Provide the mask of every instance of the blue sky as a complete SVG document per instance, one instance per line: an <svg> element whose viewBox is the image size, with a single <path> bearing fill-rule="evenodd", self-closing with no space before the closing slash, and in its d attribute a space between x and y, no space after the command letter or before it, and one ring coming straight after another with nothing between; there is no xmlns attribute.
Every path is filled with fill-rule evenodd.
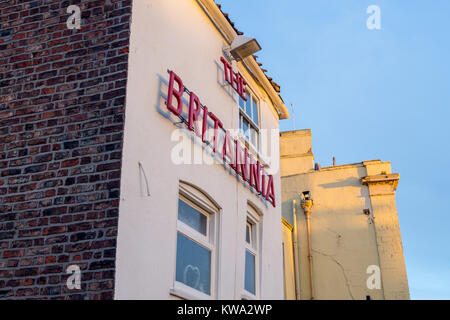
<svg viewBox="0 0 450 320"><path fill-rule="evenodd" d="M257 38L263 49L258 55L269 75L281 85L283 98L287 106L295 104L296 129L312 128L314 158L323 166L330 166L334 155L338 165L376 159L391 161L393 172L401 174L397 195L397 204L411 295L412 299L450 299L450 211L446 204L449 198L446 183L450 178L450 126L448 122L450 115L450 1L446 0L278 0L218 0L239 29L247 35ZM381 30L368 30L366 25L368 5L378 5L381 10ZM294 129L292 120L282 120L281 131Z"/></svg>

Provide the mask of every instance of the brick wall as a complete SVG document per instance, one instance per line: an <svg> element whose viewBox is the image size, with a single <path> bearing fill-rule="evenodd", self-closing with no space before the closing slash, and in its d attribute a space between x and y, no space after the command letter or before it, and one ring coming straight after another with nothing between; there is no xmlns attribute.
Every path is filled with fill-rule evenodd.
<svg viewBox="0 0 450 320"><path fill-rule="evenodd" d="M121 161L131 7L131 0L0 0L0 299L14 298L67 299L113 299ZM79 265L82 272L81 290L69 290L66 285L66 268L74 264ZM67 7L73 4L79 5L82 11L82 30L68 30L66 24L70 14L66 13Z"/></svg>

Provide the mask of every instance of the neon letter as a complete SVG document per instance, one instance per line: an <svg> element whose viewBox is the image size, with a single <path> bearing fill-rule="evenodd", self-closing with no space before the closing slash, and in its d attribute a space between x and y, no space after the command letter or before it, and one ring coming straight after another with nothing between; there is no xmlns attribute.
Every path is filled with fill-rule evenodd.
<svg viewBox="0 0 450 320"><path fill-rule="evenodd" d="M201 110L199 98L192 92L190 92L189 114L188 122L188 126L189 130L193 130L195 125L195 131L198 135L200 133L199 132L196 121L197 121L199 115ZM195 106L195 111L194 109Z"/></svg>
<svg viewBox="0 0 450 320"><path fill-rule="evenodd" d="M210 117L214 122L214 136L213 147L213 151L215 154L217 147L218 134L218 130L219 126L221 129L223 126L222 122L211 112L209 113Z"/></svg>
<svg viewBox="0 0 450 320"><path fill-rule="evenodd" d="M260 174L261 169L260 168L260 164L259 160L256 165L255 162L254 158L250 155L249 176L250 174L250 186L255 187L255 189L258 193L262 192L260 187L261 183Z"/></svg>
<svg viewBox="0 0 450 320"><path fill-rule="evenodd" d="M181 79L172 71L170 72L169 91L168 89L167 103L167 108L173 113L178 116L181 114L182 110L182 104L181 99L184 89L183 83ZM173 107L173 101L172 103L173 97L175 97L177 101L177 108ZM179 87L179 90L177 91L174 90L174 82L176 81Z"/></svg>
<svg viewBox="0 0 450 320"><path fill-rule="evenodd" d="M274 207L276 207L276 205L274 191L273 177L274 176L270 175L268 177L269 180L268 180L266 196L266 200L268 200L270 199L273 206Z"/></svg>

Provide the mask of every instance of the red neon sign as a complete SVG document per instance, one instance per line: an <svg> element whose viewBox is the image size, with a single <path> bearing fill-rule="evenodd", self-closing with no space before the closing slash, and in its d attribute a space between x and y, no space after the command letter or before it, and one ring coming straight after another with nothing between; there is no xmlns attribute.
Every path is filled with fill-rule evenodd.
<svg viewBox="0 0 450 320"><path fill-rule="evenodd" d="M228 163L232 169L258 193L275 207L276 207L274 188L273 176L265 174L264 168L259 161L256 161L245 146L243 148L239 141L231 138L229 131L223 128L223 124L213 113L208 111L208 107L202 105L197 95L192 90L189 94L189 101L187 127L197 135L202 138L203 143L206 143L206 138L207 122L209 118L214 122L213 154L217 152L218 133L219 128L225 130L225 136L221 155L224 163L228 157L231 161ZM168 94L166 103L168 110L178 117L182 112L182 96L185 90L182 80L172 71L170 71L170 76ZM231 65L229 70L234 77L241 80L236 80L236 84L240 83L240 94L245 95L245 82L240 75L232 72ZM197 124L203 109L201 127L200 131ZM178 86L178 89L173 88L176 82ZM176 106L174 106L174 100L176 100Z"/></svg>
<svg viewBox="0 0 450 320"><path fill-rule="evenodd" d="M223 57L221 57L221 62L223 63L224 67L225 79L231 86L240 96L244 101L247 101L246 95L246 91L245 87L247 84L245 80L243 78L239 73L233 71L232 67L228 61Z"/></svg>

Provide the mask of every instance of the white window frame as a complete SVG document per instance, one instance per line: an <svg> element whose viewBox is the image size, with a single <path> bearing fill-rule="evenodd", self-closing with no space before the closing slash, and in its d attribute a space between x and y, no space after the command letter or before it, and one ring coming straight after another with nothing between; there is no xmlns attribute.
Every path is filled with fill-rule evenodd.
<svg viewBox="0 0 450 320"><path fill-rule="evenodd" d="M252 101L255 100L257 105L258 121L259 124L256 124L253 119L248 116L245 110L246 104L243 111L240 105L240 101L241 97L239 97L238 101L239 117L238 121L239 127L239 136L248 146L259 154L261 147L260 135L261 121L261 111L260 113L261 98L254 93L256 91L252 90L247 84L246 88L246 92L248 96ZM243 130L243 119L245 119L250 125L249 129L256 130L256 141L257 147L252 143L251 132L248 140ZM253 117L253 101L252 103L251 112Z"/></svg>
<svg viewBox="0 0 450 320"><path fill-rule="evenodd" d="M203 214L207 217L207 229L206 236L179 220L177 210L177 226L175 234L177 238L179 233L208 250L211 252L210 271L210 295L199 291L183 283L176 280L176 251L178 248L175 249L175 255L173 281L173 285L170 290L170 294L177 297L188 300L209 300L216 299L217 295L217 250L219 223L219 210L209 199L199 192L190 190L185 186L181 186L178 201L180 200L185 202L196 210Z"/></svg>
<svg viewBox="0 0 450 320"><path fill-rule="evenodd" d="M253 208L249 205L247 212L246 222L245 227L245 235L244 239L245 243L243 277L243 288L242 299L247 300L255 300L259 299L260 295L260 272L261 250L261 238L262 218L260 214ZM255 256L255 294L248 292L245 288L245 266L246 252L248 251ZM250 238L251 240L249 245L246 240L246 235L248 223L252 225Z"/></svg>
<svg viewBox="0 0 450 320"><path fill-rule="evenodd" d="M210 242L210 233L211 225L213 218L211 218L211 214L207 212L191 201L184 196L180 195L180 200L184 202L206 217L207 220L206 225L206 235L204 235L200 232L194 229L180 220L177 220L177 230L195 242L206 248L211 251L214 249L214 245Z"/></svg>

